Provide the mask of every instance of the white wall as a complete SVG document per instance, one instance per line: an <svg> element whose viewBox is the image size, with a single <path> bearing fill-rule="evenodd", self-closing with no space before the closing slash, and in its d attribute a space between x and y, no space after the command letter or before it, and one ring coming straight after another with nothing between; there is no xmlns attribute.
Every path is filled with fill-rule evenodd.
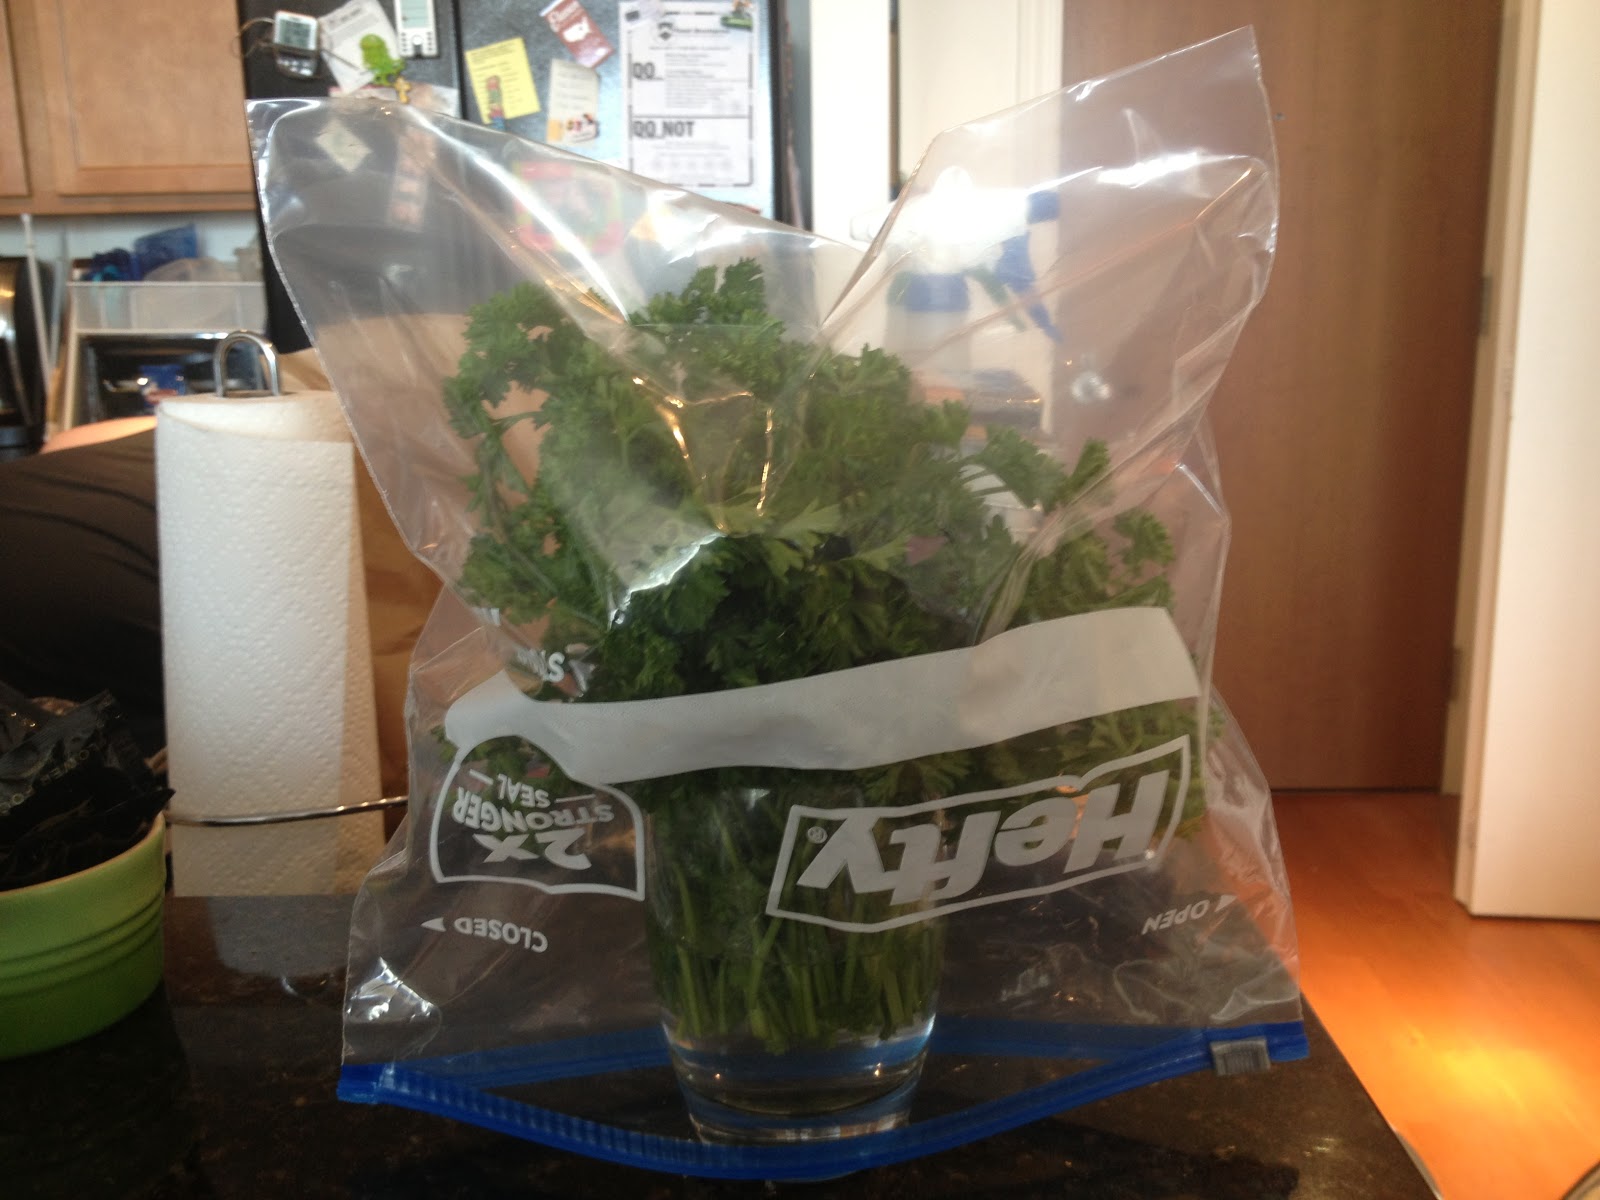
<svg viewBox="0 0 1600 1200"><path fill-rule="evenodd" d="M902 0L899 7L899 73L898 168L902 179L914 170L931 139L944 129L1001 111L1060 87L1063 55L1062 9L1059 0L986 0L981 5L968 0Z"/></svg>
<svg viewBox="0 0 1600 1200"><path fill-rule="evenodd" d="M940 130L999 111L1061 87L1062 15L1059 0L901 0L898 9L898 94L891 106L889 0L794 0L789 12L798 90L810 102L798 116L800 153L809 187L809 228L838 240L866 244L850 234L871 229L862 219L887 213L895 181L913 171L929 141Z"/></svg>
<svg viewBox="0 0 1600 1200"><path fill-rule="evenodd" d="M791 33L796 39L797 92L806 108L799 121L804 143L801 154L808 184L807 209L809 227L826 237L849 242L851 221L860 213L887 207L892 181L890 122L891 101L889 0L808 0L791 13Z"/></svg>
<svg viewBox="0 0 1600 1200"><path fill-rule="evenodd" d="M54 262L64 258L83 257L117 248L130 249L139 236L192 223L196 225L201 254L232 263L235 248L252 245L257 237L256 218L253 212L217 213L150 214L72 217L40 216L33 218L35 240L41 260ZM0 256L20 256L26 251L23 223L20 217L0 218Z"/></svg>
<svg viewBox="0 0 1600 1200"><path fill-rule="evenodd" d="M1524 77L1507 81L1510 117L1503 125L1506 219L1489 257L1500 293L1480 390L1476 510L1469 511L1468 586L1475 589L1465 641L1471 667L1464 715L1463 812L1456 894L1474 913L1600 918L1600 786L1593 749L1600 732L1600 411L1600 376L1595 355L1600 316L1600 94L1600 5L1591 0L1527 0L1506 9Z"/></svg>

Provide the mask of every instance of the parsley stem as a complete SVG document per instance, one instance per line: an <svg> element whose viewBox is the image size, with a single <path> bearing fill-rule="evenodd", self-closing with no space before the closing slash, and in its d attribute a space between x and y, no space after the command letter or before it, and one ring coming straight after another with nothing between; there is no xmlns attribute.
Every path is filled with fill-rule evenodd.
<svg viewBox="0 0 1600 1200"><path fill-rule="evenodd" d="M680 997L686 1010L684 1014L691 1036L703 1036L708 1030L698 992L696 972L687 947L680 943L677 948L677 952L681 983Z"/></svg>
<svg viewBox="0 0 1600 1200"><path fill-rule="evenodd" d="M779 920L768 917L765 931L753 954L748 970L747 1006L753 1010L757 1007L757 999L767 958L781 929Z"/></svg>
<svg viewBox="0 0 1600 1200"><path fill-rule="evenodd" d="M888 1025L890 1029L898 1028L906 1024L906 1016L905 1005L900 993L899 984L894 971L886 971L882 977L884 995L888 1008Z"/></svg>
<svg viewBox="0 0 1600 1200"><path fill-rule="evenodd" d="M688 883L681 869L674 867L673 871L679 895L679 910L682 915L683 923L682 937L691 944L697 944L699 940L698 924L696 920L695 907L690 896Z"/></svg>

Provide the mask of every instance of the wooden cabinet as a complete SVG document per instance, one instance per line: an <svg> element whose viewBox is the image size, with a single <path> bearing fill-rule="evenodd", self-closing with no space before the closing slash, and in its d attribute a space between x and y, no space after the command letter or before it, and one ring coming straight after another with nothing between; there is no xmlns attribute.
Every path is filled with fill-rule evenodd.
<svg viewBox="0 0 1600 1200"><path fill-rule="evenodd" d="M0 169L0 213L98 213L250 208L254 202L245 122L242 70L237 54L235 6L228 0L141 0L136 4L115 4L102 0L7 0L7 52L0 60Z"/></svg>
<svg viewBox="0 0 1600 1200"><path fill-rule="evenodd" d="M30 191L24 151L24 138L14 73L10 69L12 61L12 46L9 28L9 13L0 10L0 74L5 75L0 80L0 198L25 197Z"/></svg>

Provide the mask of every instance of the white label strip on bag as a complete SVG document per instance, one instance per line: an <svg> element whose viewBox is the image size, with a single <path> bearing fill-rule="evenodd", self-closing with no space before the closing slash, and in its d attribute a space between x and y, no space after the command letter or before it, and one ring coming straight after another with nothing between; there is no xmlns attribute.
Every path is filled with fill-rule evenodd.
<svg viewBox="0 0 1600 1200"><path fill-rule="evenodd" d="M857 771L937 753L989 745L1034 731L1122 709L1198 696L1199 678L1186 646L1164 608L1114 608L1009 630L973 648L931 654L770 685L653 700L590 704L531 700L502 671L453 702L444 721L447 736L462 752L501 736L521 736L550 756L570 778L592 785L620 783L737 765Z"/></svg>

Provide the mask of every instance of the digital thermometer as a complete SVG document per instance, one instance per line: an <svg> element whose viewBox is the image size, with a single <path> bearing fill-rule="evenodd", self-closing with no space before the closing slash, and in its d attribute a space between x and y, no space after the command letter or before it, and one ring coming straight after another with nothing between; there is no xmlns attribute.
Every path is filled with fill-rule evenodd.
<svg viewBox="0 0 1600 1200"><path fill-rule="evenodd" d="M279 69L292 76L310 79L316 75L319 67L319 27L316 18L280 9L274 14L272 40L275 62Z"/></svg>
<svg viewBox="0 0 1600 1200"><path fill-rule="evenodd" d="M281 8L272 17L272 53L280 71L308 79L317 73L317 19L302 13L289 13Z"/></svg>

